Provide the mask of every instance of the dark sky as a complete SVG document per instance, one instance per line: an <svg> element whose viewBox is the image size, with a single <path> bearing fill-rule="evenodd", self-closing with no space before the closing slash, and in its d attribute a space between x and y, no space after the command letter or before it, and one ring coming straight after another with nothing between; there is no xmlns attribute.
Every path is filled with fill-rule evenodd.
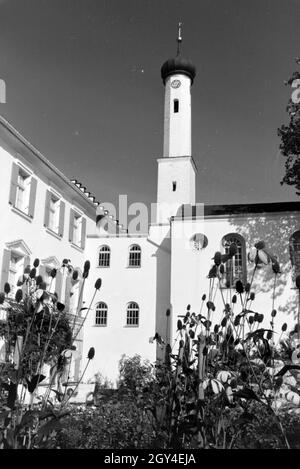
<svg viewBox="0 0 300 469"><path fill-rule="evenodd" d="M128 194L129 201L156 202L157 158L162 156L163 140L163 106L164 90L160 75L160 67L165 60L175 54L177 22L183 21L183 54L193 60L197 68L197 76L192 89L193 137L193 155L198 168L197 201L211 204L284 201L297 200L292 188L279 186L284 169L284 158L280 155L277 128L288 119L285 110L291 91L283 83L296 68L294 57L300 56L300 0L0 0L0 77L7 82L7 104L0 104L0 113L7 119L50 160L70 178L76 177L101 201L115 202L119 194Z"/></svg>

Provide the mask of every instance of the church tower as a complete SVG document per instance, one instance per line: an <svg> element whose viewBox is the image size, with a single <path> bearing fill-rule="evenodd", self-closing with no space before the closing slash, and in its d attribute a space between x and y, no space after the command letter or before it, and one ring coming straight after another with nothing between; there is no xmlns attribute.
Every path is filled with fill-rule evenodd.
<svg viewBox="0 0 300 469"><path fill-rule="evenodd" d="M177 53L176 57L168 60L161 66L161 75L165 88L164 115L164 137L163 158L158 159L158 179L157 202L157 223L168 223L170 216L175 215L180 207L184 204L195 204L195 182L196 168L192 157L191 138L191 88L196 74L196 70L193 64L188 60L182 57L180 49L182 40L181 33L181 24L179 22L177 44Z"/></svg>

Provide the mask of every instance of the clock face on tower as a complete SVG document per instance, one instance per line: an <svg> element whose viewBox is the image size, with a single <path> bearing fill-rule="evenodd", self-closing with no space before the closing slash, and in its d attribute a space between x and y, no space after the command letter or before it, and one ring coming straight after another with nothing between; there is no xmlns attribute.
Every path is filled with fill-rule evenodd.
<svg viewBox="0 0 300 469"><path fill-rule="evenodd" d="M179 88L181 84L180 80L176 79L171 82L171 86L174 88Z"/></svg>

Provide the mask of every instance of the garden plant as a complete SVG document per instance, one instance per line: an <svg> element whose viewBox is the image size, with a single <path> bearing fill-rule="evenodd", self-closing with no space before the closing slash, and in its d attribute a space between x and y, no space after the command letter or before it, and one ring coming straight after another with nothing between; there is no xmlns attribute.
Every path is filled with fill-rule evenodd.
<svg viewBox="0 0 300 469"><path fill-rule="evenodd" d="M40 332L41 326L37 319L40 300L46 292L38 283L24 300L19 292L14 301L7 298L7 289L2 299L9 304L12 317L16 322L18 307L23 315L27 307L32 309L24 323L23 318L18 329L11 326L12 319L6 322L5 332L8 343L15 344L19 336L23 337L18 367L6 364L1 375L2 388L7 400L2 406L2 447L29 447L116 449L135 448L183 449L300 448L300 345L299 306L295 318L295 325L291 331L287 331L287 323L279 323L275 300L275 291L280 271L278 260L267 248L261 240L249 252L248 259L253 266L250 280L247 284L233 278L234 258L238 248L233 242L224 254L216 252L208 274L209 284L208 292L198 294L201 298L199 312L194 312L189 304L177 320L177 335L171 345L157 332L148 340L164 351L164 360L151 364L137 355L130 357L123 356L120 362L120 376L117 389L108 391L104 389L110 382L98 376L97 393L89 404L78 407L70 404L69 397L57 387L56 392L58 399L53 404L44 397L38 407L33 408L33 403L25 413L21 395L17 400L15 383L24 382L28 391L33 394L38 382L42 379L41 350L48 344L42 356L45 363L54 359L57 363L63 349L71 347L77 334L65 320L63 306L51 295L52 314L44 308L44 338ZM273 292L269 309L262 312L255 311L255 295L253 284L259 269L270 269L273 275ZM39 340L40 347L37 355L27 350L26 342L33 344ZM52 319L56 325L49 343L49 323ZM295 277L296 293L300 299L300 276ZM216 295L221 296L222 311L217 311ZM40 290L44 291L38 301L31 296ZM95 286L95 294L102 285L99 279ZM90 349L89 359L93 358L94 350ZM167 310L167 320L171 313Z"/></svg>
<svg viewBox="0 0 300 469"><path fill-rule="evenodd" d="M52 269L48 285L41 276L37 274L40 260L36 258L32 267L26 266L23 274L18 281L18 289L13 297L9 283L4 285L4 292L0 294L0 305L1 309L0 332L2 351L0 366L0 448L9 449L55 447L57 431L61 428L64 417L69 414L68 403L83 377L88 364L95 354L94 348L90 348L86 367L75 388L70 393L68 389L70 370L70 357L75 348L74 343L84 323L91 306L87 308L82 308L82 297L85 281L89 274L90 264L87 260L84 265L76 314L72 317L58 298L57 293L51 293L51 287L58 270ZM65 259L62 264L61 270L73 284L79 280L79 274L71 265L69 260ZM37 394L41 382L45 383L43 395ZM99 278L95 285L95 295L102 285ZM85 317L77 324L81 310L86 310Z"/></svg>
<svg viewBox="0 0 300 469"><path fill-rule="evenodd" d="M59 433L59 445L69 449L75 442L78 448L162 448L185 449L290 448L299 447L300 437L300 386L299 309L296 315L297 321L292 331L288 332L286 323L280 324L275 306L275 288L281 271L277 258L267 250L265 243L260 241L251 250L248 257L253 266L250 282L245 284L238 280L233 284L229 274L233 274L233 260L237 249L235 244L230 245L227 254L215 253L212 266L208 274L210 291L202 295L200 313L193 312L189 304L185 313L178 317L176 338L173 344L168 344L158 332L149 341L154 342L165 351L165 360L152 364L141 360L139 356L123 357L120 362L120 378L117 390L108 398L101 392L97 405L73 413L68 417L70 425ZM263 314L255 311L255 294L252 290L256 273L261 269L272 269L274 285L270 309ZM214 303L217 293L222 298L223 307L219 316ZM224 286L232 292L230 303L225 301ZM296 277L295 282L299 295L300 277Z"/></svg>

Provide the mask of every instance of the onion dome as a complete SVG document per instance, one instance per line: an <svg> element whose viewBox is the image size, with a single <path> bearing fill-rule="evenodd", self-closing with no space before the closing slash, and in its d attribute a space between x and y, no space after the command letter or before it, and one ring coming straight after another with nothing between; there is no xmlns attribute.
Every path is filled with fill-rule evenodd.
<svg viewBox="0 0 300 469"><path fill-rule="evenodd" d="M177 54L175 58L168 59L161 67L161 76L165 85L166 78L175 74L183 74L187 76L191 79L192 84L196 74L196 68L191 61L186 59L181 56L181 54Z"/></svg>

